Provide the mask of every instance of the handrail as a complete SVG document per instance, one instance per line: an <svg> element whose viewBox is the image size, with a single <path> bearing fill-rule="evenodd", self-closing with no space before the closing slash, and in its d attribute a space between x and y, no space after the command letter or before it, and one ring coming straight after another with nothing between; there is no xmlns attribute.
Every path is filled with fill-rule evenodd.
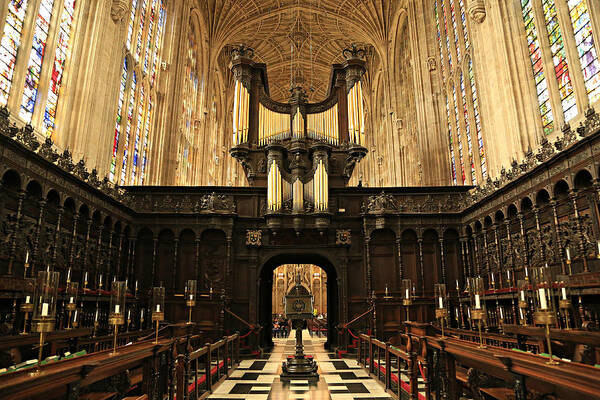
<svg viewBox="0 0 600 400"><path fill-rule="evenodd" d="M343 325L343 328L348 328L348 326L352 324L368 314L374 310L374 306L373 306L349 322Z"/></svg>
<svg viewBox="0 0 600 400"><path fill-rule="evenodd" d="M247 326L252 330L256 330L256 326L251 324L245 320L241 317L236 314L229 309L228 308L224 308L224 310L233 316L241 322Z"/></svg>

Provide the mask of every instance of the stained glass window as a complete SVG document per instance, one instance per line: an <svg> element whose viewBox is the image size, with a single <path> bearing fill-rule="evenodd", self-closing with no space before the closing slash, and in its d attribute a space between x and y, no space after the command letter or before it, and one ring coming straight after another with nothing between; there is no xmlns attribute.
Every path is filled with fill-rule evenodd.
<svg viewBox="0 0 600 400"><path fill-rule="evenodd" d="M139 20L139 24L136 42L136 47L134 56L137 63L138 59L139 60L142 50L143 45L144 29L146 15L147 7L147 0L142 0L140 13Z"/></svg>
<svg viewBox="0 0 600 400"><path fill-rule="evenodd" d="M69 47L75 4L75 0L65 0L62 11L59 28L54 60L48 93L48 95L42 128L42 133L46 136L52 137L54 132L56 113L56 108L58 103L59 93L62 82L63 75Z"/></svg>
<svg viewBox="0 0 600 400"><path fill-rule="evenodd" d="M475 165L473 159L472 146L470 126L470 120L468 110L467 95L465 87L464 79L462 70L459 75L460 83L463 113L468 150L468 162L470 165L472 180L472 184L475 185L477 184L477 179L475 169Z"/></svg>
<svg viewBox="0 0 600 400"><path fill-rule="evenodd" d="M0 105L6 106L12 82L17 54L20 46L24 20L26 13L28 4L28 0L12 0L8 2L8 8L1 41L0 44Z"/></svg>
<svg viewBox="0 0 600 400"><path fill-rule="evenodd" d="M162 5L162 0L160 4L158 25L155 37L154 43L153 58L151 74L150 82L151 86L154 86L156 75L157 68L159 61L159 50L161 46L163 28L165 17L165 11Z"/></svg>
<svg viewBox="0 0 600 400"><path fill-rule="evenodd" d="M133 155L132 170L131 175L130 184L135 184L136 175L139 159L140 136L142 135L143 131L143 127L144 123L146 94L144 88L143 82L140 87L140 94L139 103L137 107L137 126L135 138L134 143Z"/></svg>
<svg viewBox="0 0 600 400"><path fill-rule="evenodd" d="M137 7L137 0L132 0L132 4L131 6L129 18L128 31L126 43L126 48L129 52L131 49L131 44L135 23L135 18Z"/></svg>
<svg viewBox="0 0 600 400"><path fill-rule="evenodd" d="M443 77L445 74L445 66L441 35L440 24L440 19L438 5L438 1L436 0L434 4L436 27L437 38L439 50L440 59L440 63L442 75Z"/></svg>
<svg viewBox="0 0 600 400"><path fill-rule="evenodd" d="M112 156L109 177L110 181L114 181L115 174L116 170L117 154L122 123L122 109L124 101L127 82L128 70L128 62L126 57L123 64L123 70L121 76L121 80L119 88L119 94L117 111L117 115L115 125Z"/></svg>
<svg viewBox="0 0 600 400"><path fill-rule="evenodd" d="M31 118L35 107L38 91L41 69L47 41L48 32L50 25L54 0L42 0L35 23L33 34L33 40L32 49L27 66L27 72L25 78L25 84L19 116L27 122L31 122Z"/></svg>
<svg viewBox="0 0 600 400"><path fill-rule="evenodd" d="M454 1L452 0L449 4L451 14L451 18L452 22L455 47L457 55L457 63L460 63L461 59L461 52L459 42L459 37L458 33L456 17Z"/></svg>
<svg viewBox="0 0 600 400"><path fill-rule="evenodd" d="M145 53L143 67L144 74L147 74L149 69L149 65L151 62L150 58L152 54L153 40L152 42L155 23L155 15L157 0L152 0L152 4L150 9L148 21L148 28L147 39L145 49Z"/></svg>
<svg viewBox="0 0 600 400"><path fill-rule="evenodd" d="M468 48L469 46L468 30L467 29L466 16L465 9L464 0L459 0L459 4L461 17L461 23L465 45L465 48Z"/></svg>
<svg viewBox="0 0 600 400"><path fill-rule="evenodd" d="M152 119L153 104L153 100L152 95L149 95L148 108L146 114L146 118L144 132L143 152L141 168L140 175L140 184L143 184L145 176L147 159L148 158L149 140L150 126Z"/></svg>
<svg viewBox="0 0 600 400"><path fill-rule="evenodd" d="M134 70L132 77L128 106L127 111L127 124L125 132L125 140L123 150L123 158L120 181L120 185L124 185L126 177L128 156L129 150L131 129L133 125L133 118L135 102L135 95L136 91L137 79L135 71Z"/></svg>
<svg viewBox="0 0 600 400"><path fill-rule="evenodd" d="M452 125L451 121L449 103L447 95L444 95L446 107L447 124L448 128L448 132L450 147L452 174L453 184L457 185L456 164L454 153L453 137L452 130Z"/></svg>
<svg viewBox="0 0 600 400"><path fill-rule="evenodd" d="M447 21L445 0L441 0L441 10L443 18L446 47L448 59L448 64L450 71L452 68L452 57L450 49L449 28ZM450 1L454 1L452 0L447 0Z"/></svg>
<svg viewBox="0 0 600 400"><path fill-rule="evenodd" d="M577 48L580 63L584 78L586 90L591 104L600 100L600 63L597 56L592 31L592 25L587 5L585 0L569 0L568 3L570 17L575 37L575 44Z"/></svg>
<svg viewBox="0 0 600 400"><path fill-rule="evenodd" d="M464 163L463 149L459 117L458 104L457 100L456 89L453 83L451 83L453 95L454 114L455 118L455 124L457 135L457 145L459 153L462 180L464 183L466 179Z"/></svg>
<svg viewBox="0 0 600 400"><path fill-rule="evenodd" d="M477 91L476 87L474 74L472 60L469 59L468 66L469 78L471 87L472 101L474 112L475 120L475 124L477 135L482 174L484 180L487 176L486 157L484 147L481 125L478 103Z"/></svg>

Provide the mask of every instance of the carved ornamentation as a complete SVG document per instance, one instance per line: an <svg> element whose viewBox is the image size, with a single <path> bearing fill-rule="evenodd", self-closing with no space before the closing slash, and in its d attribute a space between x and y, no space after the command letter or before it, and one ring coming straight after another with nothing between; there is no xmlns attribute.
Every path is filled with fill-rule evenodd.
<svg viewBox="0 0 600 400"><path fill-rule="evenodd" d="M40 145L35 136L33 128L31 125L27 124L25 127L20 130L18 136L17 134L17 139L24 145L28 148L33 151L37 150Z"/></svg>
<svg viewBox="0 0 600 400"><path fill-rule="evenodd" d="M234 213L236 209L233 199L228 196L220 194L217 194L213 192L213 193L202 196L202 197L197 205L198 212L202 212L204 211L209 212L221 212Z"/></svg>
<svg viewBox="0 0 600 400"><path fill-rule="evenodd" d="M395 212L399 210L398 205L394 197L382 191L380 194L376 195L369 196L366 202L363 203L362 208L362 213L376 213Z"/></svg>
<svg viewBox="0 0 600 400"><path fill-rule="evenodd" d="M484 0L469 0L468 13L471 18L476 22L481 23L486 19L486 13L485 4Z"/></svg>
<svg viewBox="0 0 600 400"><path fill-rule="evenodd" d="M111 18L115 23L119 22L126 16L129 9L129 0L113 0L111 7Z"/></svg>
<svg viewBox="0 0 600 400"><path fill-rule="evenodd" d="M76 176L83 180L87 180L87 176L88 178L89 174L87 171L84 159L82 158L74 167L73 172Z"/></svg>
<svg viewBox="0 0 600 400"><path fill-rule="evenodd" d="M246 233L246 246L260 247L262 244L262 230L258 229L259 230L247 230Z"/></svg>
<svg viewBox="0 0 600 400"><path fill-rule="evenodd" d="M40 155L49 161L53 163L57 160L59 156L58 154L54 149L52 140L48 137L41 146L38 152Z"/></svg>
<svg viewBox="0 0 600 400"><path fill-rule="evenodd" d="M585 123L586 135L590 134L599 128L600 128L600 115L594 110L595 109L591 107L586 110L585 115L586 118Z"/></svg>
<svg viewBox="0 0 600 400"><path fill-rule="evenodd" d="M347 229L340 229L336 230L336 245L342 245L349 246L351 243L351 230Z"/></svg>
<svg viewBox="0 0 600 400"><path fill-rule="evenodd" d="M74 166L75 166L73 162L72 156L68 149L65 149L62 154L58 156L58 163L57 161L58 166L68 172L73 172Z"/></svg>

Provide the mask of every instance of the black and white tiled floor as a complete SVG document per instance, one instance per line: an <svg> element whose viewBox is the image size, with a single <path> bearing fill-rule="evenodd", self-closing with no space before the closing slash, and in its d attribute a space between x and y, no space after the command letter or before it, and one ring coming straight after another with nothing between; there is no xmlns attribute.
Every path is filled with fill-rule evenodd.
<svg viewBox="0 0 600 400"><path fill-rule="evenodd" d="M305 380L293 380L289 383L280 381L279 377L282 361L289 355L293 354L295 350L295 332L291 334L289 338L274 338L275 347L268 359L256 360L243 360L238 368L232 372L230 377L217 387L209 398L215 400L235 399L256 400L354 400L361 399L378 400L391 398L382 384L369 376L367 371L357 364L356 360L350 359L339 359L332 353L328 353L323 346L325 342L324 338L311 338L306 330L302 332L305 348L305 354L312 355L318 363L320 377L319 381L311 383Z"/></svg>

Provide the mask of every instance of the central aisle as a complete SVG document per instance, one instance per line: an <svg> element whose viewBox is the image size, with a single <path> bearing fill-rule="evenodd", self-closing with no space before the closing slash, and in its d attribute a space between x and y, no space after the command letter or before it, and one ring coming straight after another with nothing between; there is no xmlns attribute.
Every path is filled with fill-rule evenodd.
<svg viewBox="0 0 600 400"><path fill-rule="evenodd" d="M305 348L305 354L312 355L318 363L320 378L318 382L310 383L306 380L299 380L288 383L280 381L281 366L284 359L295 352L295 331L287 338L273 338L275 345L272 353L265 355L265 359L243 360L231 376L220 385L209 398L215 400L235 399L258 400L289 400L300 399L321 400L388 399L392 397L385 392L383 385L370 377L367 372L352 359L339 359L332 353L328 353L324 348L325 338L310 338L307 330L303 330L303 341Z"/></svg>

